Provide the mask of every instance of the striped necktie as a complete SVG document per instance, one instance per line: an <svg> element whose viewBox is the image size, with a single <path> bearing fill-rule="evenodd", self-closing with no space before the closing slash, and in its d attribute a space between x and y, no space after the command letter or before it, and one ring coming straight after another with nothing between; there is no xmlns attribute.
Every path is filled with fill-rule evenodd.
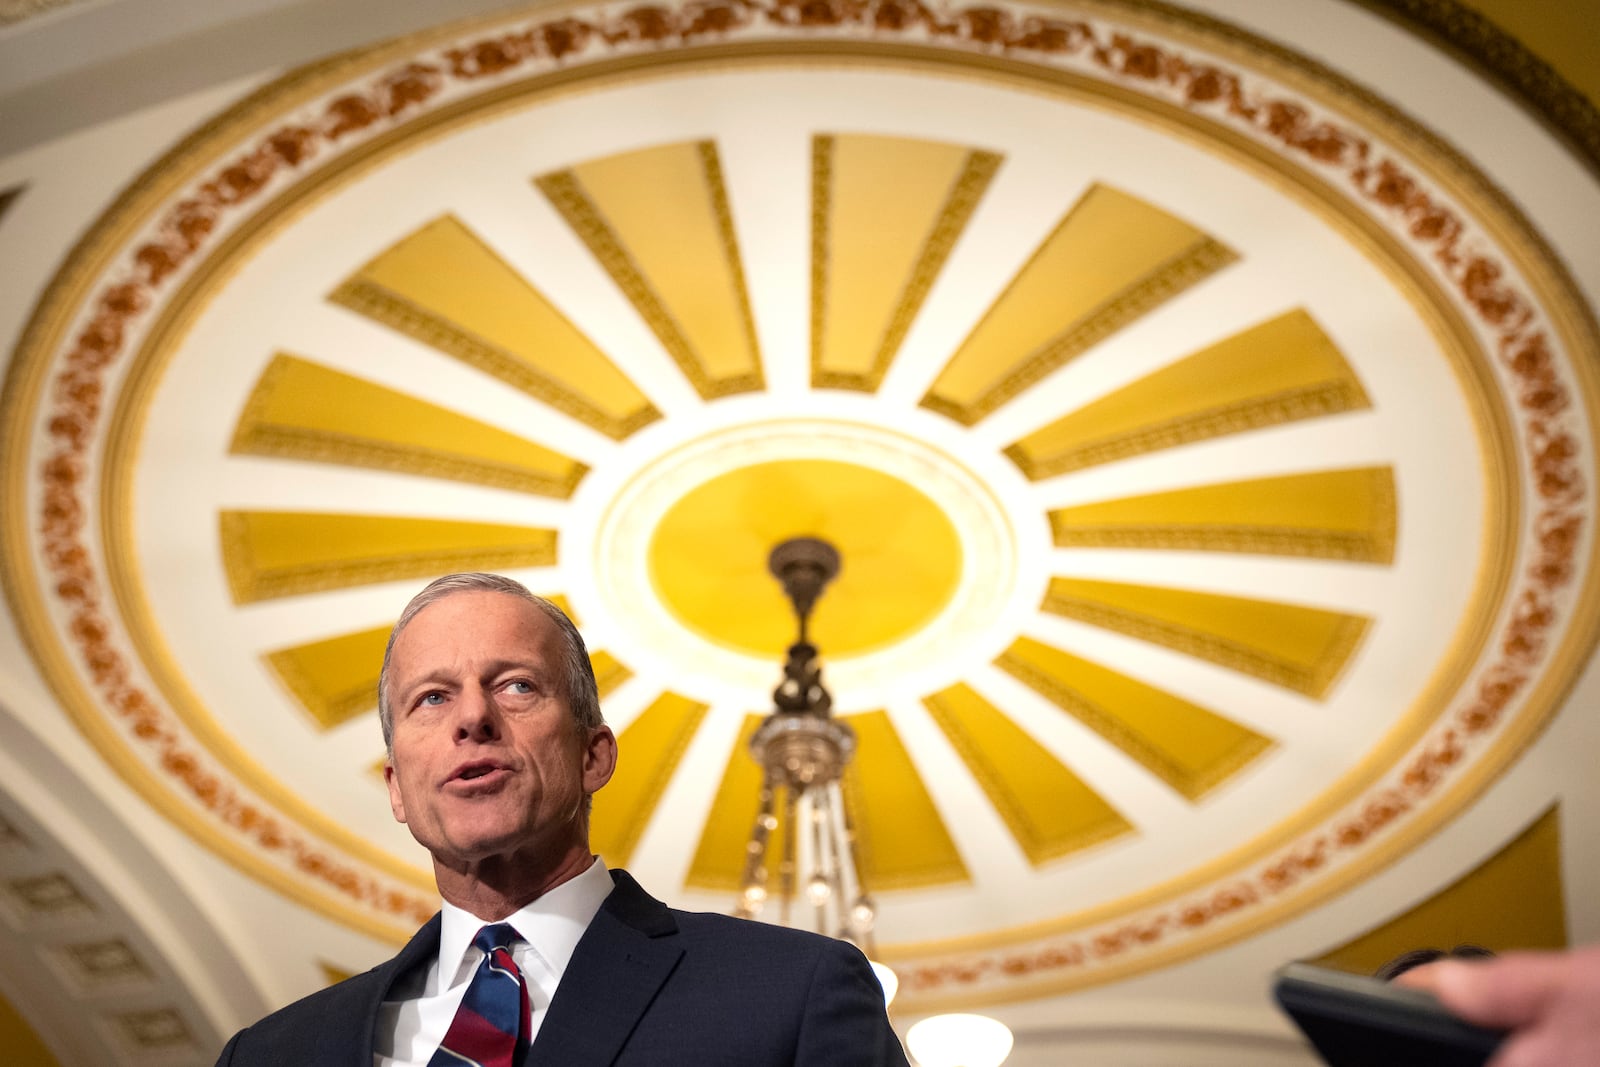
<svg viewBox="0 0 1600 1067"><path fill-rule="evenodd" d="M440 1048L430 1060L428 1067L517 1067L525 1061L531 1028L531 1006L522 976L511 955L511 946L523 940L513 927L504 923L482 927L472 942L485 956L474 974Z"/></svg>

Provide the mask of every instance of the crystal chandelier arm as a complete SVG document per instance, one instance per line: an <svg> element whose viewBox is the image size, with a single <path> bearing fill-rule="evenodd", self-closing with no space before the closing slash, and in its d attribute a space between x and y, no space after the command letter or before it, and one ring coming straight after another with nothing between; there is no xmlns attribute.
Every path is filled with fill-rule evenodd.
<svg viewBox="0 0 1600 1067"><path fill-rule="evenodd" d="M755 918L764 905L767 894L767 872L765 868L765 856L771 832L777 823L774 807L774 793L775 775L768 769L761 790L758 809L747 844L744 866L740 884L741 892L734 914L744 918Z"/></svg>
<svg viewBox="0 0 1600 1067"><path fill-rule="evenodd" d="M799 790L791 784L784 786L784 813L785 831L782 842L782 855L779 865L780 920L785 926L791 922L791 908L795 891L796 863L796 845L800 830L797 815Z"/></svg>
<svg viewBox="0 0 1600 1067"><path fill-rule="evenodd" d="M855 880L855 898L851 903L846 924L850 939L854 941L871 957L875 952L875 939L874 934L876 914L875 904L868 891L865 876L861 866L856 831L850 805L844 795L844 783L841 779L834 787L838 797L838 806L847 865Z"/></svg>
<svg viewBox="0 0 1600 1067"><path fill-rule="evenodd" d="M809 789L804 796L805 818L809 833L809 867L811 874L806 883L806 895L814 910L815 927L818 933L828 935L830 905L834 899L832 882L834 843L828 808L829 791L825 787Z"/></svg>

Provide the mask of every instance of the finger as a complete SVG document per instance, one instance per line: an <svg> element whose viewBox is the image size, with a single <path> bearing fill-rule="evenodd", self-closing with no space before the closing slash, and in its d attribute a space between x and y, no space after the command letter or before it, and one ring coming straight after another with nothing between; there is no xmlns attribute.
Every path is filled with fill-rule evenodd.
<svg viewBox="0 0 1600 1067"><path fill-rule="evenodd" d="M1571 1049L1562 1050L1547 1031L1536 1030L1526 1033L1509 1036L1485 1067L1569 1067L1580 1060L1574 1060Z"/></svg>
<svg viewBox="0 0 1600 1067"><path fill-rule="evenodd" d="M1476 1024L1496 1028L1511 1028L1525 1025L1539 1018L1557 996L1567 965L1565 958L1556 954L1516 954L1483 963L1444 961L1417 970L1432 970L1432 974L1420 976L1418 987L1428 989L1451 1011Z"/></svg>
<svg viewBox="0 0 1600 1067"><path fill-rule="evenodd" d="M1439 969L1444 964L1437 962L1421 965L1398 975L1393 980L1393 985L1415 988L1436 993Z"/></svg>

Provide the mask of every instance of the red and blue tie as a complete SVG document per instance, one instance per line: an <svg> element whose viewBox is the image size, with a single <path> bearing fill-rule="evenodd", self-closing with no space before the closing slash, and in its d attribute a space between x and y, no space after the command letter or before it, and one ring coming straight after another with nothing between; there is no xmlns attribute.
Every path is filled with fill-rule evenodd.
<svg viewBox="0 0 1600 1067"><path fill-rule="evenodd" d="M472 942L485 956L474 974L440 1048L430 1060L428 1067L518 1067L525 1062L530 1041L531 1006L522 975L512 958L511 946L523 940L513 927L504 923L482 927Z"/></svg>

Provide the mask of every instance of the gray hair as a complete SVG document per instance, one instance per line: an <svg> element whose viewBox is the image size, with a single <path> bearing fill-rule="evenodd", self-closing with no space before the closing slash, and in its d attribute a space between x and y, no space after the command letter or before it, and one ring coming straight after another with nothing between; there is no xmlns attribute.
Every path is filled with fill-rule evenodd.
<svg viewBox="0 0 1600 1067"><path fill-rule="evenodd" d="M432 604L455 594L474 591L490 591L514 596L533 604L555 624L563 639L563 679L570 709L578 726L585 730L592 730L604 724L595 676L582 636L570 618L555 603L532 593L519 582L501 575L479 572L465 572L447 575L433 581L414 597L403 610L390 635L385 650L378 685L378 710L386 750L392 753L393 711L390 695L392 653L397 639L417 614Z"/></svg>

